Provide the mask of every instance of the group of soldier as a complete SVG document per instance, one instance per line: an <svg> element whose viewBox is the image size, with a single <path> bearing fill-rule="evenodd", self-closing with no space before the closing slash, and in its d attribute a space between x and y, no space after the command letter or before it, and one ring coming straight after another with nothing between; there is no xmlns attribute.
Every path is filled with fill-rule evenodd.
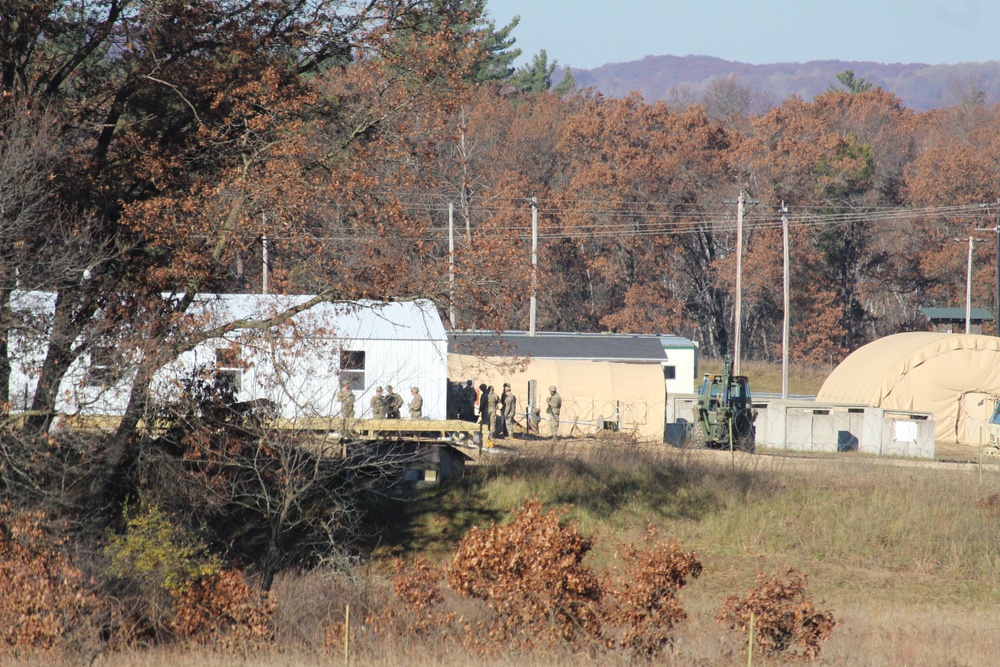
<svg viewBox="0 0 1000 667"><path fill-rule="evenodd" d="M493 438L507 437L513 434L513 427L517 420L517 400L509 383L503 383L502 392L497 393L493 386L489 386L484 383L480 384L477 391L470 379L464 384L448 381L447 409L448 418L468 421L485 425ZM546 400L546 412L551 420L552 426L551 435L556 438L562 401L555 386L549 386L550 395ZM526 417L525 432L538 435L541 419L539 407L535 407Z"/></svg>
<svg viewBox="0 0 1000 667"><path fill-rule="evenodd" d="M502 393L498 394L493 387L485 384L479 384L479 422L487 427L488 432L491 437L502 438L507 437L513 433L513 425L517 415L517 398L513 395L510 383L504 383Z"/></svg>
<svg viewBox="0 0 1000 667"><path fill-rule="evenodd" d="M396 393L391 385L386 385L386 392L381 386L375 387L375 395L371 398L370 405L372 418L379 419L400 419L404 402L402 397ZM345 419L353 419L355 415L355 398L348 382L344 382L336 397L341 404L341 416ZM411 399L407 406L410 419L422 419L423 398L418 387L413 386L411 390Z"/></svg>
<svg viewBox="0 0 1000 667"><path fill-rule="evenodd" d="M463 385L448 380L447 409L449 419L460 419L485 425L491 438L503 438L513 434L513 427L517 420L517 400L509 383L504 383L502 392L497 393L492 385L480 384L478 393L470 379ZM375 387L375 393L370 402L372 419L400 419L404 402L402 397L394 391L392 385L386 385L385 393L381 386ZM546 404L546 412L551 422L551 436L557 438L562 402L555 386L550 386ZM344 382L336 397L341 404L341 417L352 420L355 416L355 397L348 382ZM411 400L407 406L410 419L422 419L423 399L417 387L411 387ZM540 435L541 412L537 406L526 417L525 432Z"/></svg>

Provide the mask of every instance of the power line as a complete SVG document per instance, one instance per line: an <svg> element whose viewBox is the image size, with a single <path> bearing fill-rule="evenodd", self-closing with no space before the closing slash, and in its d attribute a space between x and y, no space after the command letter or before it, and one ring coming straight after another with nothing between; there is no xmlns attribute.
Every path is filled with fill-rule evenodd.
<svg viewBox="0 0 1000 667"><path fill-rule="evenodd" d="M554 196L545 201L546 205L540 207L540 212L553 213L570 211L615 212L647 212L654 209L681 210L687 209L702 211L714 209L730 211L733 207L722 201L711 204L649 199L638 200L616 199L589 199ZM415 192L375 191L379 194L397 199L402 205L436 211L447 211L447 202L454 202L460 196ZM489 196L481 199L475 206L476 211L524 212L530 209L528 197L509 197ZM994 207L995 203L934 207L924 209L889 205L864 207L867 212L938 210L953 208L973 210ZM788 206L789 212L826 211L831 207L825 203L800 206ZM777 217L781 206L764 203L758 210L774 210ZM437 204L418 202L422 198L433 199ZM590 208L580 208L588 204Z"/></svg>
<svg viewBox="0 0 1000 667"><path fill-rule="evenodd" d="M622 209L539 208L542 218L558 215L562 218L555 229L539 232L539 240L568 240L589 238L630 237L642 238L703 233L707 231L735 232L737 220L729 213L715 213L702 215ZM981 221L984 215L984 204L911 208L889 207L837 213L808 212L790 216L790 226L802 228L851 224L869 224L888 226L938 219ZM363 229L356 233L312 233L304 231L292 234L270 233L269 238L276 241L299 240L336 243L385 240L380 236ZM506 236L520 240L531 239L526 224L480 224L475 227L476 238L488 239ZM759 210L744 223L749 231L780 229L782 224L779 213L770 214ZM434 243L447 240L447 225L429 225L422 228L416 234L401 236L408 241ZM477 218L502 215L521 216L527 213L525 207L476 207ZM617 219L601 222L589 220L582 222L569 219L570 214L574 216L599 215ZM403 201L404 208L415 208L433 212L438 208L410 205ZM207 235L192 235L192 238L207 239L215 237Z"/></svg>

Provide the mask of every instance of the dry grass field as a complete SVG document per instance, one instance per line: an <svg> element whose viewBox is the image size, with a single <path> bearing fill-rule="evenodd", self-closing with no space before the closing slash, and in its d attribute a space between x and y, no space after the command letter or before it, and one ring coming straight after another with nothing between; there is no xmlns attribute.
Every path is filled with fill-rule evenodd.
<svg viewBox="0 0 1000 667"><path fill-rule="evenodd" d="M603 439L513 444L519 455L497 453L459 481L426 491L411 501L387 501L374 518L367 559L340 571L321 570L285 575L276 582L275 640L266 647L211 651L205 648L148 650L98 656L93 664L134 666L268 664L344 664L340 631L323 633L341 621L348 602L352 609L350 664L392 667L400 665L632 665L627 655L550 650L522 655L503 651L487 655L471 653L442 634L373 633L362 617L394 605L389 589L392 560L422 556L444 567L470 527L504 521L528 498L538 497L546 508L562 507L595 544L585 563L599 572L615 564L625 544L642 542L647 524L654 524L660 537L679 539L685 549L697 551L705 572L680 593L688 618L675 629L673 645L657 661L669 665L747 664L740 641L714 620L726 596L742 595L762 576L794 568L807 576L807 591L818 609L832 611L837 624L815 665L994 665L1000 650L996 629L1000 587L1000 471L994 463L983 467L942 463L919 466L850 454L831 459L799 459L645 446L621 437ZM458 614L475 615L468 602L449 592L444 602ZM781 664L755 656L754 664Z"/></svg>
<svg viewBox="0 0 1000 667"><path fill-rule="evenodd" d="M750 378L752 392L780 393L782 388L782 369L780 363L749 361L743 360L739 371ZM789 369L789 393L795 395L815 395L834 367L807 366L799 364L792 364ZM721 373L723 369L722 359L701 358L699 362L698 374L711 373Z"/></svg>

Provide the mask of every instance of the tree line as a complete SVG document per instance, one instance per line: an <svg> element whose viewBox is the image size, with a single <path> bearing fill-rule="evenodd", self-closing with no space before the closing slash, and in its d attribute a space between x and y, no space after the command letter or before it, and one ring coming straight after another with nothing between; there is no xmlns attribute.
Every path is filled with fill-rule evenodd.
<svg viewBox="0 0 1000 667"><path fill-rule="evenodd" d="M418 0L371 2L168 3L116 0L87 6L54 2L6 4L0 46L3 256L0 260L0 314L9 314L9 296L16 287L59 293L49 352L32 408L44 427L64 369L98 339L132 340L139 389L133 416L142 412L142 378L198 335L177 330L178 314L199 291L259 291L266 237L272 289L342 298L426 295L457 311L459 328L524 329L531 286L529 196L540 201L539 328L559 330L675 333L693 338L711 356L730 350L733 338L735 197L743 189L759 201L747 218L744 340L748 356L767 359L779 355L781 241L774 222L782 202L792 211L792 358L833 363L869 339L922 326L918 306L961 304L965 255L951 240L992 222L996 210L953 208L995 202L997 110L975 95L950 108L915 114L891 94L847 73L811 102L793 97L768 110L753 112L752 96L735 81L719 82L697 103L649 104L636 96L616 100L573 88L571 72L556 86L545 51L515 70L514 23L497 28L483 0ZM975 303L991 306L988 252L976 255ZM457 233L454 303L449 301L448 204ZM0 348L0 380L10 375L7 350Z"/></svg>
<svg viewBox="0 0 1000 667"><path fill-rule="evenodd" d="M914 114L895 97L848 72L812 102L792 97L773 108L754 111L750 93L733 80L719 82L698 102L648 104L636 95L617 100L573 88L571 72L556 86L544 51L519 70L513 67L516 22L497 28L483 0L418 0L371 2L172 3L114 0L82 8L66 2L8 3L0 32L0 235L0 313L9 328L18 324L9 304L14 289L39 289L59 294L29 421L40 431L49 426L61 377L72 362L98 343L130 348L135 391L120 437L123 448L147 404L145 387L155 370L204 336L180 315L198 293L257 291L261 286L266 238L271 289L334 298L429 296L457 313L458 328L525 329L532 283L529 197L539 201L538 327L553 330L676 333L698 341L707 355L722 355L733 346L736 196L743 189L757 200L746 220L743 340L747 356L771 360L780 354L782 244L775 220L783 203L791 216L792 359L833 363L869 339L924 326L918 307L963 304L965 253L953 240L994 222L997 196L997 110L975 94L953 107ZM975 254L974 304L993 306L989 252ZM0 398L9 403L10 352L0 339ZM448 216L456 231L453 293L449 284Z"/></svg>

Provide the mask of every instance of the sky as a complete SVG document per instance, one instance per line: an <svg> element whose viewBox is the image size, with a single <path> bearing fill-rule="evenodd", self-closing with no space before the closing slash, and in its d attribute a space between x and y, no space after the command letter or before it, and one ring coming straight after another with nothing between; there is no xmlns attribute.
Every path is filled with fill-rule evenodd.
<svg viewBox="0 0 1000 667"><path fill-rule="evenodd" d="M542 49L562 65L589 70L607 63L634 61L649 55L704 55L753 64L829 60L940 64L1000 60L1000 0L487 0L487 10L500 28L517 15L522 19L513 34L524 53L516 64L523 65Z"/></svg>

